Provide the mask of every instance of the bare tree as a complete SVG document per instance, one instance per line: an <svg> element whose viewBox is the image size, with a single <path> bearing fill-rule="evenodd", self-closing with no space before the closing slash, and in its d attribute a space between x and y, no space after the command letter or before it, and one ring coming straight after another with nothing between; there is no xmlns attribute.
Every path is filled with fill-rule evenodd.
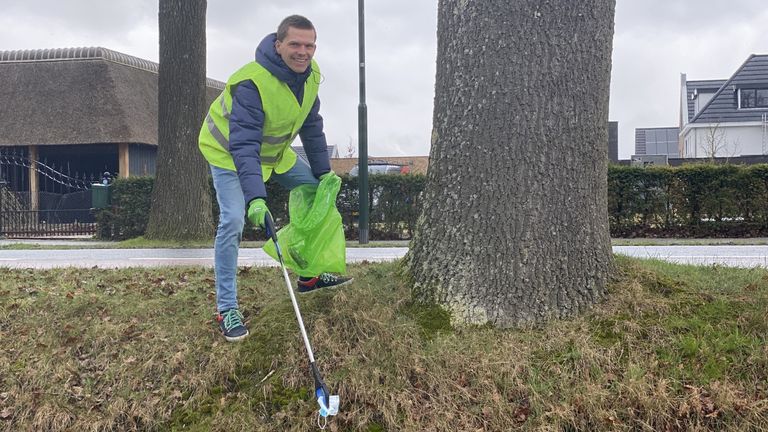
<svg viewBox="0 0 768 432"><path fill-rule="evenodd" d="M414 283L413 295L417 301L438 303L450 311L455 323L491 323L502 328L540 322L553 317L571 316L603 297L612 262L607 206L607 136L609 89L615 0L601 0L542 2L538 0L493 1L440 0L438 12L438 60L430 163L423 207L404 267Z"/></svg>
<svg viewBox="0 0 768 432"><path fill-rule="evenodd" d="M192 240L210 238L213 228L210 191L207 166L197 147L198 132L207 107L205 98L206 82L206 0L159 0L159 23L158 140L157 167L150 216L145 237L155 239Z"/></svg>
<svg viewBox="0 0 768 432"><path fill-rule="evenodd" d="M357 147L354 143L352 138L350 135L345 155L346 158L351 158L355 157L357 151Z"/></svg>
<svg viewBox="0 0 768 432"><path fill-rule="evenodd" d="M703 143L701 144L701 148L704 154L710 161L714 161L718 157L724 157L727 159L731 158L739 154L740 150L740 143L738 139L729 141L725 130L721 127L720 123L716 123L705 131Z"/></svg>

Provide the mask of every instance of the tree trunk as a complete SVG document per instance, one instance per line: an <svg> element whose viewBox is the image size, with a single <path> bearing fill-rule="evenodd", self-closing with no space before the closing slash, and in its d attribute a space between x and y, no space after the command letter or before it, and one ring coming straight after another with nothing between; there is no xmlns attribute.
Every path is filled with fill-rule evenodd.
<svg viewBox="0 0 768 432"><path fill-rule="evenodd" d="M209 170L197 147L197 137L207 107L205 98L206 82L206 40L205 36L206 0L159 0L159 38L158 111L158 142L157 165L151 208L146 237L154 239L181 240L209 239L213 232L210 189L208 181Z"/></svg>
<svg viewBox="0 0 768 432"><path fill-rule="evenodd" d="M544 2L537 0L439 0L437 72L430 165L421 214L405 265L414 283L415 300L441 304L451 312L455 323L492 323L500 328L539 323L551 318L569 316L598 301L604 293L612 262L607 206L607 137L609 90L615 0L600 0Z"/></svg>

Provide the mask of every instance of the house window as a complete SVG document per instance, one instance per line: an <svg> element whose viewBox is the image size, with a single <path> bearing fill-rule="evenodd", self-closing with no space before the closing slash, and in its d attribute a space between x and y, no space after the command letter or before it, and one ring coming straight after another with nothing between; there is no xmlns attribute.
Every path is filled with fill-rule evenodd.
<svg viewBox="0 0 768 432"><path fill-rule="evenodd" d="M744 109L755 108L768 108L768 89L739 89L740 99L740 108Z"/></svg>
<svg viewBox="0 0 768 432"><path fill-rule="evenodd" d="M757 89L756 92L756 106L759 107L768 107L768 89Z"/></svg>

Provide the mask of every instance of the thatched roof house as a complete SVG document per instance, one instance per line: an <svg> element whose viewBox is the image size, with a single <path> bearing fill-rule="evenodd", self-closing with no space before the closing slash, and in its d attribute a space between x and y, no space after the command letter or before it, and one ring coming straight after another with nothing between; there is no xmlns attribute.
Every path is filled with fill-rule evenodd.
<svg viewBox="0 0 768 432"><path fill-rule="evenodd" d="M114 167L122 176L153 174L158 131L157 124L158 64L101 47L56 49L0 51L0 122L0 149L24 152L28 157L51 158L60 162L64 159L91 161L96 171L103 171L105 166ZM209 79L207 97L211 101L223 90L224 83Z"/></svg>

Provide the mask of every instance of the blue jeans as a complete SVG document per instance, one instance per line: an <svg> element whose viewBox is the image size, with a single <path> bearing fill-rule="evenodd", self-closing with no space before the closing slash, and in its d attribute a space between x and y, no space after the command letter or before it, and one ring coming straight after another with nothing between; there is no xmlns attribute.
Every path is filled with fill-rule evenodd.
<svg viewBox="0 0 768 432"><path fill-rule="evenodd" d="M215 279L217 308L219 312L238 307L237 296L237 283L238 253L243 229L245 224L246 204L237 173L232 171L210 165L216 196L220 211L219 222L214 245L215 251ZM303 184L311 184L316 185L320 182L314 176L308 164L299 158L294 166L288 172L281 174L273 173L271 177L283 187L289 190Z"/></svg>

